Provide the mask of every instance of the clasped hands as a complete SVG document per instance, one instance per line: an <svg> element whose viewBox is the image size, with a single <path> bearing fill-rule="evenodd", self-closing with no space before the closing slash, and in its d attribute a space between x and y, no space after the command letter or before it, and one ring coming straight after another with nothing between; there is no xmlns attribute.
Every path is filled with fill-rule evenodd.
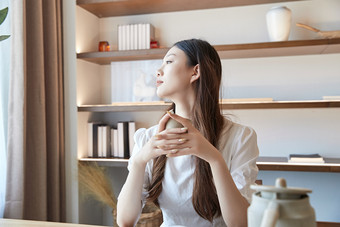
<svg viewBox="0 0 340 227"><path fill-rule="evenodd" d="M151 159L157 157L161 155L165 155L168 157L175 157L185 155L194 155L208 162L212 161L220 155L219 151L197 130L192 124L189 120L168 111L167 114L163 116L159 123L158 133L150 139L144 148L149 151L147 155L143 158ZM179 128L172 128L166 129L166 124L170 117L182 124L185 127Z"/></svg>

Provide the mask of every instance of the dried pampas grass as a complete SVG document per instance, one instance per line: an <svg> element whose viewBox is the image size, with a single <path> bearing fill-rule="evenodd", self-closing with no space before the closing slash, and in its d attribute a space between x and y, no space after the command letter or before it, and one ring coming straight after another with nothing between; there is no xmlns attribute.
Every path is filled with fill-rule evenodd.
<svg viewBox="0 0 340 227"><path fill-rule="evenodd" d="M108 178L105 173L104 169L100 167L95 163L91 164L84 162L78 162L78 179L81 186L82 184L82 192L86 195L90 195L99 201L111 207L115 213L116 210L117 200L114 195L110 180Z"/></svg>
<svg viewBox="0 0 340 227"><path fill-rule="evenodd" d="M118 226L115 220L116 219L117 205L117 200L114 195L110 180L105 173L105 170L97 165L96 163L80 162L78 160L78 179L81 186L82 192L85 195L94 197L97 200L111 207L113 215L113 225L114 227ZM144 207L141 215L135 227L148 227L159 226L163 223L162 213L160 209L151 203L147 203Z"/></svg>

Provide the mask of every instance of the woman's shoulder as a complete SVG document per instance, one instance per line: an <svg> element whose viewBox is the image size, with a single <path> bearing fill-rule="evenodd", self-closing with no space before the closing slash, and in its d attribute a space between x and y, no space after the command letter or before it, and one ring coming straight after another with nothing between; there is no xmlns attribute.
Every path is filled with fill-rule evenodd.
<svg viewBox="0 0 340 227"><path fill-rule="evenodd" d="M225 133L232 134L236 136L236 135L240 135L244 134L248 135L252 134L256 134L255 130L251 127L250 126L239 123L237 123L229 119L225 118L224 128L222 132L223 134Z"/></svg>
<svg viewBox="0 0 340 227"><path fill-rule="evenodd" d="M225 118L225 123L220 138L220 148L225 147L227 146L225 145L233 146L238 143L242 143L250 139L255 141L257 140L257 136L255 131L252 127L239 123L237 123L229 119Z"/></svg>
<svg viewBox="0 0 340 227"><path fill-rule="evenodd" d="M141 128L137 130L136 131L134 135L134 139L136 143L140 143L143 144L145 143L153 136L158 132L158 125L154 125L149 128Z"/></svg>

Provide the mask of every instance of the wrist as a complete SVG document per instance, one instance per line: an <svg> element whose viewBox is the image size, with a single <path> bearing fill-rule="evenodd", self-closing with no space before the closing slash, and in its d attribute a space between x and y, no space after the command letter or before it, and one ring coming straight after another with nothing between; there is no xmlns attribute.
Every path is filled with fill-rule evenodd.
<svg viewBox="0 0 340 227"><path fill-rule="evenodd" d="M211 168L215 168L221 165L225 164L225 161L221 153L217 150L215 151L217 151L213 157L209 162L209 164Z"/></svg>
<svg viewBox="0 0 340 227"><path fill-rule="evenodd" d="M142 169L144 170L146 166L147 162L148 161L144 160L143 155L141 155L140 153L138 154L137 155L133 157L132 162L133 169L134 168Z"/></svg>

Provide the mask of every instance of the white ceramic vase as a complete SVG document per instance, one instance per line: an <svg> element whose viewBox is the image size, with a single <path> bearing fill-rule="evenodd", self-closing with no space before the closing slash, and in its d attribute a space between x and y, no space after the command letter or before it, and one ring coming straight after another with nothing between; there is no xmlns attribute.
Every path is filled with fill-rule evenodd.
<svg viewBox="0 0 340 227"><path fill-rule="evenodd" d="M288 8L284 6L278 6L272 8L267 12L266 16L267 28L270 41L287 41L289 37L291 26L291 10Z"/></svg>

